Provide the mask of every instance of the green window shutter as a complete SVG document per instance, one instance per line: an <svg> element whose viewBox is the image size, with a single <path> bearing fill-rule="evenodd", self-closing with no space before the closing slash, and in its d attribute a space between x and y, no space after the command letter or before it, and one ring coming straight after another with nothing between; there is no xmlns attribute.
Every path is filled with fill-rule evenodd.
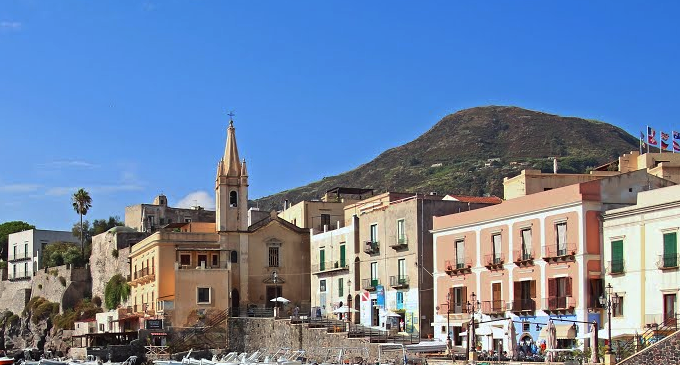
<svg viewBox="0 0 680 365"><path fill-rule="evenodd" d="M325 250L323 249L321 249L319 253L319 257L320 271L326 270L325 269Z"/></svg>
<svg viewBox="0 0 680 365"><path fill-rule="evenodd" d="M344 267L346 264L346 260L345 245L341 245L340 248L340 267Z"/></svg>
<svg viewBox="0 0 680 365"><path fill-rule="evenodd" d="M677 267L677 233L673 233L667 233L663 235L664 243L664 257L663 255L664 263L664 267Z"/></svg>
<svg viewBox="0 0 680 365"><path fill-rule="evenodd" d="M340 278L338 280L338 294L340 297L344 296L343 280L344 279Z"/></svg>
<svg viewBox="0 0 680 365"><path fill-rule="evenodd" d="M611 241L611 273L618 273L623 272L623 240Z"/></svg>

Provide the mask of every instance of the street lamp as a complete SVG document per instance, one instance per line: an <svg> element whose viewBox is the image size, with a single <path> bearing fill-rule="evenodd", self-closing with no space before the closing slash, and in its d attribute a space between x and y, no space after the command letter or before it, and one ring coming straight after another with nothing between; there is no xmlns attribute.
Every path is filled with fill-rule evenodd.
<svg viewBox="0 0 680 365"><path fill-rule="evenodd" d="M468 339L468 343L470 348L470 352L468 360L472 361L476 361L476 351L475 322L474 313L480 308L481 304L477 299L476 301L476 295L472 291L471 297L471 301L468 301L466 305L467 307L468 313L471 313L471 321Z"/></svg>
<svg viewBox="0 0 680 365"><path fill-rule="evenodd" d="M612 311L614 311L619 303L620 298L617 293L614 293L610 282L605 288L605 292L599 299L600 304L608 311L608 334L609 344L606 351L606 354L611 355L612 353L612 344L611 323L611 319Z"/></svg>
<svg viewBox="0 0 680 365"><path fill-rule="evenodd" d="M275 302L274 317L276 318L278 314L278 308L279 296L280 298L278 291L278 274L275 270L272 273L272 280L275 286Z"/></svg>

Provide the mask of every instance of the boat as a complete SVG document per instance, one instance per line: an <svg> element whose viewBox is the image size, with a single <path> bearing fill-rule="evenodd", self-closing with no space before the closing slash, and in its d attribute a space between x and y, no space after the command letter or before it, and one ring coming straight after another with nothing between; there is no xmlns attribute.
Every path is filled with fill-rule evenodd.
<svg viewBox="0 0 680 365"><path fill-rule="evenodd" d="M189 359L193 349L190 349L189 351L184 357L181 361L169 360L155 360L152 362L156 365L184 365L188 364ZM136 362L136 358L135 356L135 360Z"/></svg>
<svg viewBox="0 0 680 365"><path fill-rule="evenodd" d="M12 365L14 362L14 360L15 359L4 356L2 357L0 357L0 365Z"/></svg>

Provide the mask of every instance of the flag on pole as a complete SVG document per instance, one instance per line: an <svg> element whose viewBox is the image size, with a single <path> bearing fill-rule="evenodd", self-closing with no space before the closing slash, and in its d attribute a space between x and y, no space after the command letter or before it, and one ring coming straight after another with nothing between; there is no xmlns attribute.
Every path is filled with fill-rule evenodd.
<svg viewBox="0 0 680 365"><path fill-rule="evenodd" d="M647 127L647 140L648 144L653 146L657 146L658 143L656 139L656 132L653 128L649 127Z"/></svg>
<svg viewBox="0 0 680 365"><path fill-rule="evenodd" d="M659 152L662 152L668 149L669 147L669 143L662 140L660 144L661 147L660 148L661 151Z"/></svg>
<svg viewBox="0 0 680 365"><path fill-rule="evenodd" d="M668 142L670 137L670 135L669 134L662 131L660 131L661 141L660 145L662 150L667 150L669 147L670 143Z"/></svg>
<svg viewBox="0 0 680 365"><path fill-rule="evenodd" d="M673 152L680 152L680 132L674 131L673 132Z"/></svg>
<svg viewBox="0 0 680 365"><path fill-rule="evenodd" d="M639 152L641 156L643 153L643 151L646 147L645 139L645 135L644 132L641 131L640 134L639 143L640 141L640 150Z"/></svg>

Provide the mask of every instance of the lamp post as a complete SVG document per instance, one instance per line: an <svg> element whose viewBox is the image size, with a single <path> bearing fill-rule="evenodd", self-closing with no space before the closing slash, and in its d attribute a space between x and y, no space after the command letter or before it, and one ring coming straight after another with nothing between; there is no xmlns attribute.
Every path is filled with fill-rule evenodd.
<svg viewBox="0 0 680 365"><path fill-rule="evenodd" d="M451 309L450 311L451 301L451 292L449 291L446 298L447 300L447 340L446 338L447 349L451 350L452 348L450 333L450 317Z"/></svg>
<svg viewBox="0 0 680 365"><path fill-rule="evenodd" d="M610 282L605 288L605 292L599 299L600 304L607 310L608 314L608 334L609 344L607 348L606 353L610 358L613 357L612 346L611 321L612 311L614 311L619 303L619 298L618 294L614 293Z"/></svg>
<svg viewBox="0 0 680 365"><path fill-rule="evenodd" d="M470 327L468 335L468 341L470 349L468 361L477 361L476 345L475 326L476 326L475 321L474 314L479 308L481 304L477 299L476 301L476 295L472 291L471 297L471 301L468 301L466 305L468 311L471 315L471 320Z"/></svg>
<svg viewBox="0 0 680 365"><path fill-rule="evenodd" d="M278 303L279 299L278 286L278 274L275 270L272 273L272 280L275 286L275 300L274 317L275 319L278 315Z"/></svg>

